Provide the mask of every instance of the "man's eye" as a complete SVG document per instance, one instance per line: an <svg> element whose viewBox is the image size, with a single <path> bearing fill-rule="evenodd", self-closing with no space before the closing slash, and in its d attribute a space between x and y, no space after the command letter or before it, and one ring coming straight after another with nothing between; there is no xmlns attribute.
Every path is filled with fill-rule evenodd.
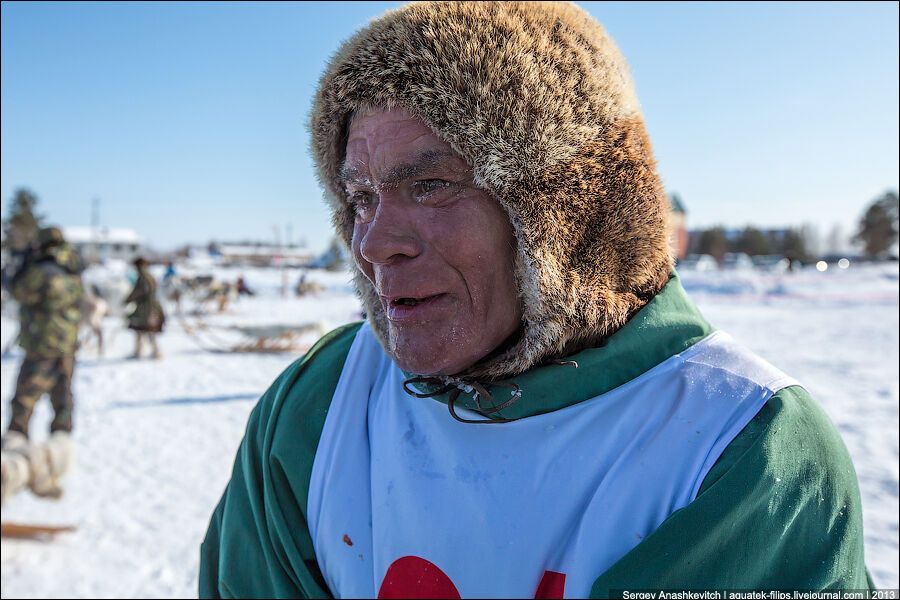
<svg viewBox="0 0 900 600"><path fill-rule="evenodd" d="M426 197L433 192L450 187L451 183L447 181L438 179L428 179L415 182L413 185L413 190L416 197Z"/></svg>
<svg viewBox="0 0 900 600"><path fill-rule="evenodd" d="M357 191L349 194L348 201L355 214L357 221L364 222L368 222L372 220L374 213L376 203L371 192L363 191Z"/></svg>

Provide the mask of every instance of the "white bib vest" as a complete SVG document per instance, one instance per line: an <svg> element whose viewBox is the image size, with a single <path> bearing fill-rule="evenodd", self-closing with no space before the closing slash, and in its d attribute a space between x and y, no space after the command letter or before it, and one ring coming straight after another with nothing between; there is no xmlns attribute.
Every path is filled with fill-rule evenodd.
<svg viewBox="0 0 900 600"><path fill-rule="evenodd" d="M312 469L308 505L309 526L319 566L335 597L587 597L595 580L674 512L694 500L705 476L727 446L777 390L797 383L719 331L624 385L596 397L556 411L503 424L463 424L452 419L445 404L404 393L404 374L383 350L367 323L363 325L352 344L328 413ZM460 408L462 417L481 418ZM560 393L565 393L565 378L561 375Z"/></svg>

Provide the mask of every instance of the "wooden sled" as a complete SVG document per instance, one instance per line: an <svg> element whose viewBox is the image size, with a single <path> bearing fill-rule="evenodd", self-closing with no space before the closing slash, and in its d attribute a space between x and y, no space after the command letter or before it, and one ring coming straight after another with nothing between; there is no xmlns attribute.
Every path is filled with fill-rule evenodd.
<svg viewBox="0 0 900 600"><path fill-rule="evenodd" d="M53 539L60 533L74 532L77 528L73 526L60 526L2 522L0 525L0 537L4 538L19 539L27 539L49 541Z"/></svg>

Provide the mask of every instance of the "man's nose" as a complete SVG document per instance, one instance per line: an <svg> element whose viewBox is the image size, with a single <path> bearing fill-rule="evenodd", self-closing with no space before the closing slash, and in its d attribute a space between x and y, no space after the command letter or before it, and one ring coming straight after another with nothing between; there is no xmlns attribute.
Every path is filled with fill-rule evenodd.
<svg viewBox="0 0 900 600"><path fill-rule="evenodd" d="M383 198L377 209L374 219L366 225L359 246L360 255L368 262L372 264L386 264L395 262L404 258L414 258L422 252L422 240L412 219L401 204Z"/></svg>

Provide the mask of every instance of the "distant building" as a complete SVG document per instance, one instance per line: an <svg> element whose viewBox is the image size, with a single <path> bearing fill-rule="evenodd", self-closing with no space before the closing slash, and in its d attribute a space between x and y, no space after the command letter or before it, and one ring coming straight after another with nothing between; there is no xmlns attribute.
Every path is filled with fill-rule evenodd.
<svg viewBox="0 0 900 600"><path fill-rule="evenodd" d="M224 243L215 245L215 254L223 265L232 266L285 266L306 267L315 258L314 254L307 248L295 246L280 246L262 243Z"/></svg>
<svg viewBox="0 0 900 600"><path fill-rule="evenodd" d="M787 235L792 231L791 228L763 228L758 230L764 236L773 244L781 244ZM724 230L724 234L727 240L731 243L737 242L746 233L746 228L729 228Z"/></svg>
<svg viewBox="0 0 900 600"><path fill-rule="evenodd" d="M677 194L673 194L669 197L671 210L670 217L670 244L674 254L677 259L683 259L688 255L689 241L689 235L686 226L686 211L680 198Z"/></svg>
<svg viewBox="0 0 900 600"><path fill-rule="evenodd" d="M142 240L133 229L81 226L73 227L64 227L63 232L66 239L80 254L85 262L89 264L114 260L132 261L142 253Z"/></svg>

